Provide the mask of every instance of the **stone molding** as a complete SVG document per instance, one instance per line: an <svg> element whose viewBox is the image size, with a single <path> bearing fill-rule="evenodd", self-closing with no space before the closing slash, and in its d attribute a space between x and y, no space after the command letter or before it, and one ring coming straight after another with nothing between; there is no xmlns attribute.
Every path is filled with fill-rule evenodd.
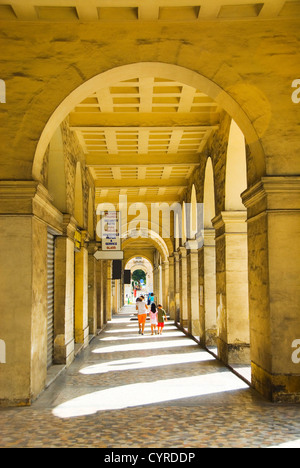
<svg viewBox="0 0 300 468"><path fill-rule="evenodd" d="M220 237L221 235L230 233L231 234L239 234L247 232L247 223L246 225L247 217L247 210L243 211L224 211L211 220L214 228L216 232L216 238Z"/></svg>
<svg viewBox="0 0 300 468"><path fill-rule="evenodd" d="M265 211L273 211L300 210L300 176L278 176L276 177L264 177L257 184L243 192L242 199L244 204L248 210L248 220Z"/></svg>
<svg viewBox="0 0 300 468"><path fill-rule="evenodd" d="M35 181L0 181L0 215L11 216L19 215L28 216L35 216L48 224L60 232L62 231L63 217L62 213L53 206L51 198L47 189L41 184Z"/></svg>

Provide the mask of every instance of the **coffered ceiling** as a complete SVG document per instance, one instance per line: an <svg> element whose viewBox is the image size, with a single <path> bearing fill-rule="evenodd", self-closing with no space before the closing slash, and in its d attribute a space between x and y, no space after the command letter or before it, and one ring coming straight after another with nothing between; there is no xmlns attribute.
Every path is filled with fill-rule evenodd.
<svg viewBox="0 0 300 468"><path fill-rule="evenodd" d="M215 102L199 90L175 81L163 79L158 77L138 78L117 82L106 88L100 89L80 103L69 116L70 127L77 135L86 156L86 162L95 181L97 201L117 202L120 195L126 195L130 201L166 201L171 202L179 200L188 183L189 178L199 163L199 159L209 137L218 127L220 116L220 109Z"/></svg>

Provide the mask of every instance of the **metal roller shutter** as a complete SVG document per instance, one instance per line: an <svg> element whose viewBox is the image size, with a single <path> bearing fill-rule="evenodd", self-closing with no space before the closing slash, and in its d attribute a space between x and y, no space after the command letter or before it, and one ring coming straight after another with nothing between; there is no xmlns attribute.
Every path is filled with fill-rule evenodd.
<svg viewBox="0 0 300 468"><path fill-rule="evenodd" d="M47 317L47 367L51 366L53 361L54 345L54 236L48 232L47 247L47 302L48 306Z"/></svg>

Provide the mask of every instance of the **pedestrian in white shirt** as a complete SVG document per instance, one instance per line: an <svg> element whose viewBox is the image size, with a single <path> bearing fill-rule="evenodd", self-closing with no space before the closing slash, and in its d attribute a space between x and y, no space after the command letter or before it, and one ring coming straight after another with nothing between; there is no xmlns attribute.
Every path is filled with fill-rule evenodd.
<svg viewBox="0 0 300 468"><path fill-rule="evenodd" d="M145 304L144 296L142 296L141 295L140 300L137 300L136 305L136 309L138 312L139 331L139 335L140 334L144 335L144 331L147 317L147 313L148 307L146 303Z"/></svg>

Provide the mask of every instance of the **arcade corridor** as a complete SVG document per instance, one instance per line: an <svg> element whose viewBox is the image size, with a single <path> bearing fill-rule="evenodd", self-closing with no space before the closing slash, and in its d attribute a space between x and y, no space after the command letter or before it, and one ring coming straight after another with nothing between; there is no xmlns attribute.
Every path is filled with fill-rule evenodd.
<svg viewBox="0 0 300 468"><path fill-rule="evenodd" d="M158 448L245 447L300 447L299 405L274 405L266 401L219 362L176 328L171 321L167 323L164 336L150 336L150 324L146 325L146 334L142 337L137 334L137 323L131 319L132 307L125 307L91 343L42 395L31 407L23 408L0 409L0 447L50 447L139 448L154 447Z"/></svg>

